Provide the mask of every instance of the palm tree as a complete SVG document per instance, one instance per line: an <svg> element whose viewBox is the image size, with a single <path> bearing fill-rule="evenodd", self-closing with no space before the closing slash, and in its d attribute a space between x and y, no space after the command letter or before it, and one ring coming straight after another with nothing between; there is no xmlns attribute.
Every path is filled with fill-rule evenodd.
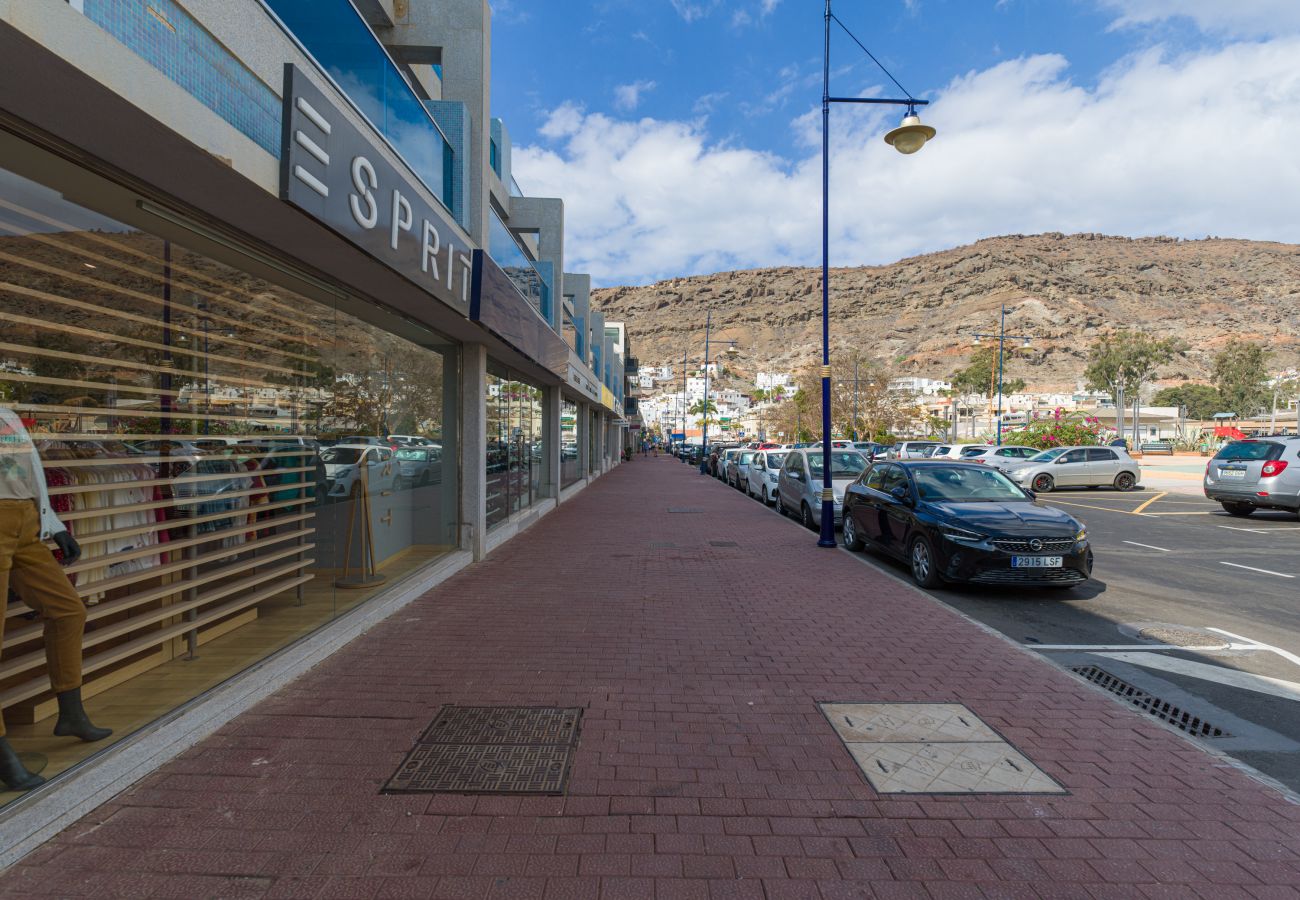
<svg viewBox="0 0 1300 900"><path fill-rule="evenodd" d="M688 414L693 415L701 416L705 425L710 424L715 421L712 414L717 412L717 405L711 400L699 400L688 409Z"/></svg>

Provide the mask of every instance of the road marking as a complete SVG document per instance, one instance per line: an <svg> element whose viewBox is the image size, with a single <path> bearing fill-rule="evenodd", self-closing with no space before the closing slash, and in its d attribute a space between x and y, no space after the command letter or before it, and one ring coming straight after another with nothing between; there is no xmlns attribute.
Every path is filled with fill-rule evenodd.
<svg viewBox="0 0 1300 900"><path fill-rule="evenodd" d="M1027 643L1022 645L1025 649L1036 650L1100 652L1105 651L1144 651L1148 652L1168 650L1184 650L1188 648L1167 644L1089 645L1051 644L1031 644ZM1231 649L1243 649L1255 646L1251 644L1244 644L1239 646L1235 644L1223 643L1225 644L1194 648L1200 651L1219 651Z"/></svg>
<svg viewBox="0 0 1300 900"><path fill-rule="evenodd" d="M1131 541L1124 540L1123 543L1154 550L1162 552L1172 552L1168 549Z"/></svg>
<svg viewBox="0 0 1300 900"><path fill-rule="evenodd" d="M1138 515L1142 514L1145 509L1158 500L1168 495L1168 492L1160 492L1144 502L1132 511L1132 514Z"/></svg>
<svg viewBox="0 0 1300 900"><path fill-rule="evenodd" d="M1237 670L1171 657L1159 656L1142 653L1110 652L1098 655L1143 667L1192 677L1242 689L1292 700L1300 701L1300 683L1242 672Z"/></svg>
<svg viewBox="0 0 1300 900"><path fill-rule="evenodd" d="M1207 630L1253 645L1253 647L1275 653L1300 667L1300 656L1288 651L1272 645L1265 644L1243 636L1228 632L1222 629L1214 627L1207 627Z"/></svg>
<svg viewBox="0 0 1300 900"><path fill-rule="evenodd" d="M1090 504L1074 503L1053 498L1048 498L1044 502L1061 505L1092 509L1123 514L1135 514L1125 510L1112 507L1099 506ZM1147 516L1156 515L1151 513L1138 513L1137 515Z"/></svg>
<svg viewBox="0 0 1300 900"><path fill-rule="evenodd" d="M1268 529L1261 529L1245 528L1238 526L1217 525L1217 527L1229 530L1234 530L1253 533L1267 533Z"/></svg>
<svg viewBox="0 0 1300 900"><path fill-rule="evenodd" d="M1180 512L1167 512L1143 513L1144 516L1177 516L1200 515L1223 515L1218 511L1184 511Z"/></svg>
<svg viewBox="0 0 1300 900"><path fill-rule="evenodd" d="M1279 572L1226 562L1220 561L1220 564L1227 566L1243 569L1290 579L1295 578L1296 576Z"/></svg>

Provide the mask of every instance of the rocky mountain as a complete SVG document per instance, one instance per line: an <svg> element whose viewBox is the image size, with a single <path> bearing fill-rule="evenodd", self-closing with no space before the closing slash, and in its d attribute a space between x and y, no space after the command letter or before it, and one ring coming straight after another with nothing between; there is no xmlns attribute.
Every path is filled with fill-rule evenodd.
<svg viewBox="0 0 1300 900"><path fill-rule="evenodd" d="M1214 353L1233 337L1267 344L1275 368L1300 364L1300 245L1229 239L1124 238L1097 234L1046 234L997 237L883 266L831 270L831 346L855 346L893 363L900 373L944 379L963 365L971 352L974 332L997 333L1000 306L1007 306L1006 333L1033 336L1029 348L1018 348L1007 364L1008 375L1025 379L1033 390L1072 389L1081 378L1090 343L1124 326L1183 339L1191 349L1161 372L1162 379L1207 378ZM697 366L703 355L706 312L712 310L712 338L738 345L727 366L745 372L791 370L820 363L820 269L783 267L677 278L645 286L601 289L592 298L610 321L626 320L635 354L643 365L680 364L684 350Z"/></svg>

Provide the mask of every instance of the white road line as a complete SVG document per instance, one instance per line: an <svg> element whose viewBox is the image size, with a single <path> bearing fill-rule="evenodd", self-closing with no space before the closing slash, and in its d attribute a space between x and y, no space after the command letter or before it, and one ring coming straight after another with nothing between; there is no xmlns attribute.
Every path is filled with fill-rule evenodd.
<svg viewBox="0 0 1300 900"><path fill-rule="evenodd" d="M1126 540L1123 541L1123 543L1154 550L1162 552L1172 552L1168 549Z"/></svg>
<svg viewBox="0 0 1300 900"><path fill-rule="evenodd" d="M1291 579L1295 578L1296 576L1288 574L1227 562L1220 561L1220 564L1228 566L1275 576Z"/></svg>
<svg viewBox="0 0 1300 900"><path fill-rule="evenodd" d="M1098 654L1105 657L1147 668L1170 672L1282 698L1300 701L1300 683L1242 672L1236 670L1170 657L1139 653L1119 653Z"/></svg>
<svg viewBox="0 0 1300 900"><path fill-rule="evenodd" d="M1224 529L1255 533L1267 533L1268 529L1260 529L1246 528L1235 526L1217 525L1217 527Z"/></svg>
<svg viewBox="0 0 1300 900"><path fill-rule="evenodd" d="M1275 646L1262 643L1246 637L1232 633L1216 627L1207 627L1207 630L1244 642L1248 642L1256 648L1272 652L1299 666L1300 666L1300 655L1291 652Z"/></svg>

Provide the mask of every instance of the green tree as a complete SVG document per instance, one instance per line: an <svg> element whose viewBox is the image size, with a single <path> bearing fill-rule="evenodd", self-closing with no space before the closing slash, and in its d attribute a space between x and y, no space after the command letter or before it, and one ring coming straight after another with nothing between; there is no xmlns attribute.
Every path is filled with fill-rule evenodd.
<svg viewBox="0 0 1300 900"><path fill-rule="evenodd" d="M1197 419L1209 419L1217 412L1223 411L1223 402L1217 389L1209 385L1190 383L1165 388L1156 393L1152 401L1155 406L1186 407L1188 418Z"/></svg>
<svg viewBox="0 0 1300 900"><path fill-rule="evenodd" d="M1179 339L1156 339L1138 331L1121 330L1095 341L1089 351L1089 363L1085 371L1087 386L1092 390L1106 391L1119 405L1122 394L1126 399L1134 397L1142 384L1154 377L1160 366L1166 364L1186 348Z"/></svg>
<svg viewBox="0 0 1300 900"><path fill-rule="evenodd" d="M714 401L702 399L692 405L688 410L688 414L700 416L705 424L712 424L717 420L714 415L717 411L717 407Z"/></svg>
<svg viewBox="0 0 1300 900"><path fill-rule="evenodd" d="M1228 413L1233 411L1242 418L1252 416L1271 403L1271 390L1268 386L1267 361L1271 353L1262 345L1236 339L1232 339L1213 359L1213 379Z"/></svg>
<svg viewBox="0 0 1300 900"><path fill-rule="evenodd" d="M997 391L997 348L992 346L980 346L973 352L967 365L951 375L953 386L962 394L976 394L982 396L993 396ZM1012 357L1012 348L1008 347L1004 352L1002 390L1003 394L1017 393L1025 388L1026 384L1023 379L1013 379L1006 377L1007 366Z"/></svg>

